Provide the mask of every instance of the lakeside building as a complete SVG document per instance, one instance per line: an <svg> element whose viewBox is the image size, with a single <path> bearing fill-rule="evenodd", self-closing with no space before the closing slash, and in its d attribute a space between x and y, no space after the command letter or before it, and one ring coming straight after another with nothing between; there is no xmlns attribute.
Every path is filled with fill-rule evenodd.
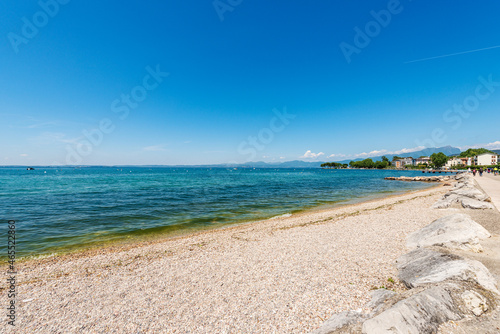
<svg viewBox="0 0 500 334"><path fill-rule="evenodd" d="M421 157L416 159L415 158L414 165L418 166L420 164L425 164L429 165L430 163L430 157Z"/></svg>
<svg viewBox="0 0 500 334"><path fill-rule="evenodd" d="M407 158L398 159L393 161L392 164L394 167L399 168L403 168L408 165L414 166L413 165L413 161L414 161L412 157L405 157Z"/></svg>
<svg viewBox="0 0 500 334"><path fill-rule="evenodd" d="M454 157L450 159L449 159L446 164L445 166L448 168L451 168L456 166L460 166L464 165L463 160L460 158Z"/></svg>
<svg viewBox="0 0 500 334"><path fill-rule="evenodd" d="M462 165L467 166L471 166L472 164L472 160L474 160L470 157L462 157L458 159L462 160Z"/></svg>
<svg viewBox="0 0 500 334"><path fill-rule="evenodd" d="M399 160L395 160L392 162L392 166L396 167L397 168L402 168L404 167L403 162L401 159L397 159Z"/></svg>
<svg viewBox="0 0 500 334"><path fill-rule="evenodd" d="M474 157L474 165L495 165L498 163L499 159L497 154L485 153L484 154L478 155Z"/></svg>

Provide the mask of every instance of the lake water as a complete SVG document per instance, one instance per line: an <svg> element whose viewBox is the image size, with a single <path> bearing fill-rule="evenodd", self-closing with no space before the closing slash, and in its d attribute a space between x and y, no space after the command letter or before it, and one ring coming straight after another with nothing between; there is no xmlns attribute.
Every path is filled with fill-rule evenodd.
<svg viewBox="0 0 500 334"><path fill-rule="evenodd" d="M329 206L354 202L395 193L426 188L429 184L417 182L385 181L384 176L421 175L418 171L291 169L175 168L148 168L144 167L122 168L101 167L79 168L38 168L30 172L23 168L0 168L0 219L4 221L0 229L4 240L0 257L5 258L7 241L7 220L16 220L17 257L45 254L63 250L134 240L139 238L163 236L237 223L259 220L322 206Z"/></svg>

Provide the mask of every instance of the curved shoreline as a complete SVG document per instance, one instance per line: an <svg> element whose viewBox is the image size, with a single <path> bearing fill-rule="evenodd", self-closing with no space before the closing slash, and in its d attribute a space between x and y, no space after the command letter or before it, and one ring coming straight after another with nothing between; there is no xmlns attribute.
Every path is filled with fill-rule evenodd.
<svg viewBox="0 0 500 334"><path fill-rule="evenodd" d="M91 256L97 252L103 251L118 252L154 244L166 242L173 240L188 238L207 233L211 233L220 230L235 228L248 225L265 223L276 219L289 218L284 216L289 214L294 217L299 217L302 215L308 215L327 212L337 209L344 208L348 209L366 203L370 203L385 199L389 199L411 194L417 194L435 188L442 186L442 184L429 184L426 188L417 190L406 190L387 193L376 193L366 196L328 204L323 204L298 210L294 212L268 218L258 220L240 221L193 229L181 229L177 231L146 234L141 236L133 235L128 236L133 240L122 239L106 241L88 245L76 245L62 248L40 254L27 256L16 259L17 263L24 263L51 258ZM5 266L2 262L0 269Z"/></svg>
<svg viewBox="0 0 500 334"><path fill-rule="evenodd" d="M130 331L159 332L198 332L203 333L234 332L271 333L307 332L317 327L332 314L364 305L372 288L382 286L397 290L403 289L402 284L388 280L398 276L393 263L405 250L405 236L424 226L429 219L435 219L443 215L442 211L427 209L449 188L441 186L345 206L227 227L170 239L118 247L100 248L84 252L27 261L18 264L19 312L19 327L28 332L38 330L72 332L85 328L86 332L101 332L110 329L119 329L128 324ZM134 314L135 322L130 322L129 314ZM140 314L136 310L148 310Z"/></svg>

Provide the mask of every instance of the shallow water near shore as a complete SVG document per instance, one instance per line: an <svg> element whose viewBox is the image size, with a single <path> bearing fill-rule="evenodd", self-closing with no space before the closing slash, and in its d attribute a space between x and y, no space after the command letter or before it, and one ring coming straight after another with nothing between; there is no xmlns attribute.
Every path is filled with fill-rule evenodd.
<svg viewBox="0 0 500 334"><path fill-rule="evenodd" d="M428 183L392 181L383 180L387 176L413 176L422 175L420 171L363 170L218 168L158 168L136 167L123 168L101 167L79 168L40 168L31 171L21 168L0 168L0 218L5 221L12 219L16 221L16 249L18 258L118 242L186 233L238 223L260 220L310 209L358 202L387 195L426 188L433 185ZM1 226L2 235L7 235L6 223ZM0 257L5 258L6 250L4 244Z"/></svg>

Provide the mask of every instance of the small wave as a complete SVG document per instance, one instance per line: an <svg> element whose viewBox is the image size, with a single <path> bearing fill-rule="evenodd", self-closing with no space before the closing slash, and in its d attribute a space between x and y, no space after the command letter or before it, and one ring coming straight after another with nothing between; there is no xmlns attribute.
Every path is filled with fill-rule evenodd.
<svg viewBox="0 0 500 334"><path fill-rule="evenodd" d="M291 217L292 215L291 213L287 213L285 214L276 216L269 218L271 219L286 218Z"/></svg>

